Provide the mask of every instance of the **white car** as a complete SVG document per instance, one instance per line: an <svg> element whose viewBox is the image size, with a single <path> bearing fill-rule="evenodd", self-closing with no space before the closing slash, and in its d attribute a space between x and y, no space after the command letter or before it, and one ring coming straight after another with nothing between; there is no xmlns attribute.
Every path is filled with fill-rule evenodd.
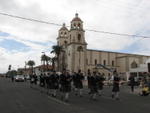
<svg viewBox="0 0 150 113"><path fill-rule="evenodd" d="M15 81L18 82L24 82L25 81L25 77L22 75L16 75L15 77Z"/></svg>

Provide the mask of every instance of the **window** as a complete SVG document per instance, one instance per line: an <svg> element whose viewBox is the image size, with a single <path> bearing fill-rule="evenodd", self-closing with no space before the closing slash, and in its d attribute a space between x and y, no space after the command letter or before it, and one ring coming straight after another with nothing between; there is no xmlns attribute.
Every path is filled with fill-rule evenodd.
<svg viewBox="0 0 150 113"><path fill-rule="evenodd" d="M67 44L67 41L64 41L64 44Z"/></svg>
<svg viewBox="0 0 150 113"><path fill-rule="evenodd" d="M78 29L79 29L81 25L80 24L79 22L78 24Z"/></svg>
<svg viewBox="0 0 150 113"><path fill-rule="evenodd" d="M78 42L82 41L81 40L81 34L78 34Z"/></svg>
<svg viewBox="0 0 150 113"><path fill-rule="evenodd" d="M83 47L82 46L78 46L77 49L78 53L79 52L83 51Z"/></svg>
<svg viewBox="0 0 150 113"><path fill-rule="evenodd" d="M114 66L114 61L112 61L112 66Z"/></svg>
<svg viewBox="0 0 150 113"><path fill-rule="evenodd" d="M106 65L106 60L104 60L103 63L103 65Z"/></svg>
<svg viewBox="0 0 150 113"><path fill-rule="evenodd" d="M137 68L138 66L136 62L134 60L131 64L131 68Z"/></svg>
<svg viewBox="0 0 150 113"><path fill-rule="evenodd" d="M80 27L80 23L78 23L78 27Z"/></svg>
<svg viewBox="0 0 150 113"><path fill-rule="evenodd" d="M97 60L95 58L95 65L97 65Z"/></svg>

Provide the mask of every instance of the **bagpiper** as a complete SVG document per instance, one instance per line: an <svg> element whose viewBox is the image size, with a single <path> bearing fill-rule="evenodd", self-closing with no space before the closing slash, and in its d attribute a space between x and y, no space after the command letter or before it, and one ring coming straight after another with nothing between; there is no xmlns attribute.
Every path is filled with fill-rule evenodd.
<svg viewBox="0 0 150 113"><path fill-rule="evenodd" d="M113 85L112 94L112 98L116 98L114 99L119 100L119 93L120 89L119 86L120 82L120 78L117 72L115 70L113 73L114 78L113 79Z"/></svg>
<svg viewBox="0 0 150 113"><path fill-rule="evenodd" d="M82 96L83 82L84 78L83 73L82 74L80 69L76 75L75 75L74 79L75 83L76 95L79 95L81 98Z"/></svg>
<svg viewBox="0 0 150 113"><path fill-rule="evenodd" d="M57 73L56 75L56 71L53 71L53 72L50 77L51 84L50 88L51 86L52 92L52 96L55 97L56 97L56 94L59 87L59 77Z"/></svg>
<svg viewBox="0 0 150 113"><path fill-rule="evenodd" d="M62 93L61 99L63 100L63 99L67 102L68 102L69 96L70 91L71 93L71 84L72 78L69 73L70 72L68 72L65 70L63 70L63 72L60 76L60 90Z"/></svg>

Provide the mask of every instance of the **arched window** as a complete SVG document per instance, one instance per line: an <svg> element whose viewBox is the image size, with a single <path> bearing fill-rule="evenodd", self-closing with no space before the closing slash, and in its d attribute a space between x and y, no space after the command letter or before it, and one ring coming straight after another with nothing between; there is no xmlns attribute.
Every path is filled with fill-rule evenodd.
<svg viewBox="0 0 150 113"><path fill-rule="evenodd" d="M114 66L114 61L112 61L112 66Z"/></svg>
<svg viewBox="0 0 150 113"><path fill-rule="evenodd" d="M67 41L64 41L64 44L67 44Z"/></svg>
<svg viewBox="0 0 150 113"><path fill-rule="evenodd" d="M138 66L136 62L134 60L131 64L131 68L137 68Z"/></svg>
<svg viewBox="0 0 150 113"><path fill-rule="evenodd" d="M78 29L82 26L80 25L82 24L78 23Z"/></svg>
<svg viewBox="0 0 150 113"><path fill-rule="evenodd" d="M83 51L83 47L82 46L78 46L77 51L79 52Z"/></svg>
<svg viewBox="0 0 150 113"><path fill-rule="evenodd" d="M97 59L95 59L95 65L97 65Z"/></svg>
<svg viewBox="0 0 150 113"><path fill-rule="evenodd" d="M103 60L103 65L106 65L106 60Z"/></svg>
<svg viewBox="0 0 150 113"><path fill-rule="evenodd" d="M81 40L81 34L78 34L78 42L82 41Z"/></svg>

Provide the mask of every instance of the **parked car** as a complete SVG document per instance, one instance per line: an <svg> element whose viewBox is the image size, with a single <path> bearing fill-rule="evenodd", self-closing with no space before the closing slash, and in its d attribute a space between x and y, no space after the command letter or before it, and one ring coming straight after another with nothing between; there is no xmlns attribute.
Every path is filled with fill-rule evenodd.
<svg viewBox="0 0 150 113"><path fill-rule="evenodd" d="M14 78L16 82L24 82L25 80L24 76L22 75L16 75Z"/></svg>

